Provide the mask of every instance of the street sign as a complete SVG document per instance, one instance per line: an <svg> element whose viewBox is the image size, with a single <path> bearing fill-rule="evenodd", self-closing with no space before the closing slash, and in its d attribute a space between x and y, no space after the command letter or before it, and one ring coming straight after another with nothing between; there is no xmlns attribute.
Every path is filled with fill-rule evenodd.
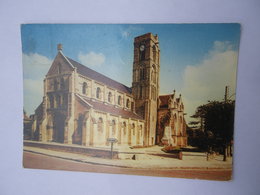
<svg viewBox="0 0 260 195"><path fill-rule="evenodd" d="M115 138L107 138L107 141L111 143L111 159L113 159L113 144L119 141Z"/></svg>
<svg viewBox="0 0 260 195"><path fill-rule="evenodd" d="M107 141L113 143L115 143L119 141L115 138L107 138Z"/></svg>

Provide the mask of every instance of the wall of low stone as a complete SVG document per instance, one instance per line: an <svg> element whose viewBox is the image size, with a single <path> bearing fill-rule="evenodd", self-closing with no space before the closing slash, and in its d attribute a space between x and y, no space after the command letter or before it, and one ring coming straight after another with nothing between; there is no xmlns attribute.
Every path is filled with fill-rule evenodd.
<svg viewBox="0 0 260 195"><path fill-rule="evenodd" d="M36 147L39 148L57 151L72 153L83 154L87 156L97 157L104 158L111 158L111 150L107 148L94 148L86 147L82 146L72 145L54 143L50 143L31 141L24 141L24 146ZM113 150L113 159L117 159L118 157L118 152L117 150Z"/></svg>

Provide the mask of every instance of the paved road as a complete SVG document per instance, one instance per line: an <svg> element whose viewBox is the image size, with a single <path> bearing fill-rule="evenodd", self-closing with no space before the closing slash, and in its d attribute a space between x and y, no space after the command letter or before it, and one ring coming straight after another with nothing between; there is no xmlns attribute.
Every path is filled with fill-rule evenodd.
<svg viewBox="0 0 260 195"><path fill-rule="evenodd" d="M137 175L158 176L170 177L189 178L205 179L214 180L229 180L231 176L231 170L184 170L176 169L178 170L168 169L153 169L151 172L151 169L144 169L122 168L110 166L96 165L67 160L62 159L28 152L24 152L23 159L23 164L25 168L34 168L43 169L62 170L80 171L89 172L100 172L104 173L125 174Z"/></svg>

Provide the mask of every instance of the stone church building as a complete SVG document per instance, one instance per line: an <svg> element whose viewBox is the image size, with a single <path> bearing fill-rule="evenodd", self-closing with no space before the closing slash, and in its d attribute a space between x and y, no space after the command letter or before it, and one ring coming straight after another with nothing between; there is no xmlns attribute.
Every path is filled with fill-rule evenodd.
<svg viewBox="0 0 260 195"><path fill-rule="evenodd" d="M109 145L107 138L114 138L118 139L117 146L151 146L157 144L170 144L174 146L187 146L186 131L186 125L184 117L184 107L181 96L176 97L175 92L172 94L159 96L160 64L160 53L158 36L148 33L134 38L134 55L132 79L132 87L128 87L89 68L65 56L62 51L62 46L58 44L58 52L44 80L44 94L42 102L34 112L32 126L32 139L47 142L55 142L97 147L105 147Z"/></svg>

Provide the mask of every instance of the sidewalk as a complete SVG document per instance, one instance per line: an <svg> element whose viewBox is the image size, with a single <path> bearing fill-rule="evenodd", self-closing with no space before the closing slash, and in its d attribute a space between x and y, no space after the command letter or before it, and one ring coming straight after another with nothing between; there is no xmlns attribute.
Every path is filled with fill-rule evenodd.
<svg viewBox="0 0 260 195"><path fill-rule="evenodd" d="M113 166L125 168L132 168L155 169L232 169L232 158L225 162L222 162L223 156L217 156L213 159L206 161L206 153L198 152L183 152L183 160L176 159L166 155L162 150L161 152L161 147L157 146L152 147L148 148L128 149L128 152L136 153L136 160L128 159L106 159L87 156L82 154L78 154L72 153L55 151L46 149L38 148L34 147L24 146L24 151L36 153L58 158L80 162L94 164L98 165Z"/></svg>

